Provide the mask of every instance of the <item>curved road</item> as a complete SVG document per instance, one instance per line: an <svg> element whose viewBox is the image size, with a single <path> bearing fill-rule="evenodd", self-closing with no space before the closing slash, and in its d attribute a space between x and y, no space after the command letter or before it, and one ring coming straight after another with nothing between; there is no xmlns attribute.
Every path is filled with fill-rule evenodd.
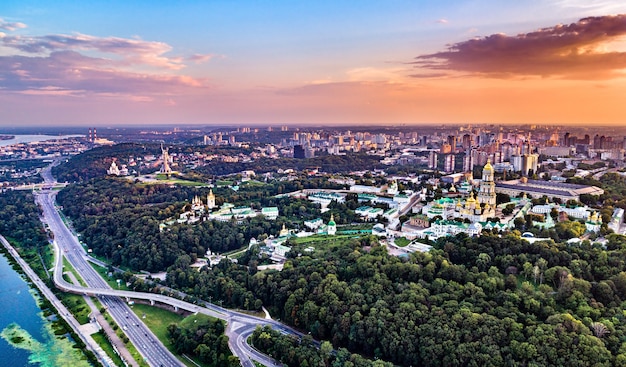
<svg viewBox="0 0 626 367"><path fill-rule="evenodd" d="M229 345L234 355L239 358L243 367L254 367L253 359L266 366L277 367L282 365L251 347L246 341L258 325L269 325L282 332L302 338L303 334L277 321L265 319L233 311L205 302L201 306L163 295L151 293L116 290L111 288L88 262L89 257L75 235L70 231L62 220L54 204L56 192L45 189L36 195L36 200L42 207L44 214L43 220L49 227L54 236L55 251L57 255L55 264L54 281L57 287L68 292L92 296L97 296L137 349L151 366L181 366L182 364L172 353L167 350L137 316L131 310L124 300L139 299L167 304L179 309L201 313L227 321L226 334L229 338ZM87 288L72 284L63 279L63 255L83 278ZM52 186L54 182L49 166L42 171L43 179Z"/></svg>
<svg viewBox="0 0 626 367"><path fill-rule="evenodd" d="M99 296L100 302L107 308L109 313L126 334L129 339L143 357L146 362L152 366L181 366L182 364L170 351L165 348L145 325L134 313L126 303L116 296L118 291L114 291L87 262L84 255L84 250L76 238L65 225L54 206L54 199L56 192L45 190L36 195L36 200L41 206L44 213L43 220L49 227L54 236L56 259L53 279L56 286L62 290L74 293L93 296ZM76 270L84 281L87 287L82 287L71 284L63 279L63 254Z"/></svg>

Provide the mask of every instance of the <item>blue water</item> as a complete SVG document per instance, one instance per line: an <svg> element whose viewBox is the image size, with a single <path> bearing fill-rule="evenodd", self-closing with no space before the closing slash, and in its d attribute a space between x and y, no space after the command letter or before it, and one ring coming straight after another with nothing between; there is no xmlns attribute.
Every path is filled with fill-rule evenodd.
<svg viewBox="0 0 626 367"><path fill-rule="evenodd" d="M12 323L16 323L23 329L29 332L33 338L45 344L49 342L48 338L48 334L44 328L46 321L42 318L40 309L37 304L35 299L29 291L29 287L25 280L12 268L4 255L0 255L0 330L2 330ZM4 339L0 338L0 365L5 366L34 366L28 363L29 351L12 347Z"/></svg>
<svg viewBox="0 0 626 367"><path fill-rule="evenodd" d="M85 135L61 135L57 136L51 135L14 135L13 139L5 140L0 140L0 146L9 146L15 144L21 143L40 142L50 140L71 138L72 137L82 137ZM5 134L8 135L12 135L14 134Z"/></svg>

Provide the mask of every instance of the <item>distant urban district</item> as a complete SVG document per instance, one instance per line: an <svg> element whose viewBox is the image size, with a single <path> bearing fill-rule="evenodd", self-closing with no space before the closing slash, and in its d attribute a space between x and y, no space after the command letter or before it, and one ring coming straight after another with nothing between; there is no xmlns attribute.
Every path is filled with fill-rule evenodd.
<svg viewBox="0 0 626 367"><path fill-rule="evenodd" d="M120 278L127 289L150 292L182 292L189 301L203 300L247 312L264 312L306 335L299 339L268 327L258 327L248 340L257 350L288 366L531 366L554 365L587 366L626 366L626 228L623 221L626 204L625 131L541 126L464 125L460 126L339 128L269 127L144 129L138 128L92 128L62 132L81 136L0 146L0 230L39 273L52 266L51 234L42 224L32 194L51 187L39 176L43 168L53 163L52 173L58 182L57 203L88 253L108 265L109 276ZM230 364L227 339L204 336L225 331L220 322L205 324L203 334L187 322L167 324L161 341L205 366Z"/></svg>

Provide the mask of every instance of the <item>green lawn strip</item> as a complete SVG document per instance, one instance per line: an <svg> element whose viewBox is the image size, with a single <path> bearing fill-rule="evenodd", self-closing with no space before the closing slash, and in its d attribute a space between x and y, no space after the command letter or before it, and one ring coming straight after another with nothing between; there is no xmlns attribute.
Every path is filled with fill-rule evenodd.
<svg viewBox="0 0 626 367"><path fill-rule="evenodd" d="M81 286L86 287L87 285L79 275L75 268L69 263L65 257L64 256L63 261L64 270L73 273L76 278ZM71 279L65 275L64 274L64 278L69 282L73 284L74 283L72 279Z"/></svg>
<svg viewBox="0 0 626 367"><path fill-rule="evenodd" d="M257 311L238 309L234 309L235 311L253 316L261 318L263 318L266 316L264 311L263 313L262 309L261 311Z"/></svg>
<svg viewBox="0 0 626 367"><path fill-rule="evenodd" d="M123 366L123 362L119 355L114 351L113 347L109 341L104 334L98 332L91 335L94 340L105 352L108 356L112 359L116 366Z"/></svg>
<svg viewBox="0 0 626 367"><path fill-rule="evenodd" d="M225 252L221 255L226 256L231 256L231 255L245 252L247 250L247 246L243 246L243 247L226 252Z"/></svg>
<svg viewBox="0 0 626 367"><path fill-rule="evenodd" d="M175 184L183 186L190 186L205 187L208 185L205 183L182 180L159 180L157 181L147 181L137 184L137 186L141 187L145 187L151 185L173 185Z"/></svg>
<svg viewBox="0 0 626 367"><path fill-rule="evenodd" d="M206 183L187 180L179 178L170 178L166 176L168 175L162 174L157 174L156 177L157 182L154 183L163 184L178 184L184 186L204 186L208 185ZM152 183L150 182L144 182L142 183L147 184Z"/></svg>
<svg viewBox="0 0 626 367"><path fill-rule="evenodd" d="M84 300L83 296L74 294L58 292L60 293L55 294L74 316L78 322L82 325L89 323L89 315L91 312L91 310Z"/></svg>
<svg viewBox="0 0 626 367"><path fill-rule="evenodd" d="M396 246L401 247L406 247L410 242L409 240L404 237L398 237L397 239L396 237L394 242Z"/></svg>
<svg viewBox="0 0 626 367"><path fill-rule="evenodd" d="M187 359L177 354L174 347L170 342L167 333L167 328L171 323L178 324L182 327L189 324L193 323L198 320L211 319L211 317L203 314L195 314L184 317L173 312L156 307L142 304L135 304L131 307L135 313L140 318L163 344L169 350L182 362L189 367L197 367L197 365L209 367L209 365L203 363L193 356L189 356L196 364L192 363Z"/></svg>
<svg viewBox="0 0 626 367"><path fill-rule="evenodd" d="M104 306L102 304L98 298L96 297L91 297L91 299L94 304L97 308L98 310L102 310Z"/></svg>
<svg viewBox="0 0 626 367"><path fill-rule="evenodd" d="M290 240L297 244L324 244L335 243L341 241L361 237L357 234L346 234L344 235L327 236L325 235L315 235L306 237L296 238L291 238Z"/></svg>
<svg viewBox="0 0 626 367"><path fill-rule="evenodd" d="M189 181L180 181L180 180L175 183L182 185L183 186L193 186L204 187L208 185L205 183Z"/></svg>
<svg viewBox="0 0 626 367"><path fill-rule="evenodd" d="M41 248L41 256L35 248L24 248L15 240L7 236L4 237L15 247L20 255L38 275L43 280L47 279L53 273L46 271L52 267L53 260L53 256L50 245ZM42 263L42 259L46 264Z"/></svg>
<svg viewBox="0 0 626 367"><path fill-rule="evenodd" d="M184 318L184 317L175 313L160 308L142 304L133 304L131 307L137 316L141 318L142 320L150 329L168 348L172 347L167 339L167 327L172 323L180 323Z"/></svg>
<svg viewBox="0 0 626 367"><path fill-rule="evenodd" d="M229 259L238 259L243 256L246 252L247 250L247 246L244 250L240 250L231 254L227 255Z"/></svg>
<svg viewBox="0 0 626 367"><path fill-rule="evenodd" d="M253 180L249 180L251 181L246 181L241 184L243 186L247 185L248 186L263 186L266 184L264 183L259 181Z"/></svg>

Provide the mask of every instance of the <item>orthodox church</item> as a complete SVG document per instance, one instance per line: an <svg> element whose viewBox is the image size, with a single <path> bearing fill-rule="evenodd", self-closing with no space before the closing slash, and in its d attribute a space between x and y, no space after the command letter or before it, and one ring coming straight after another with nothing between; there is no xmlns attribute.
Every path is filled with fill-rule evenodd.
<svg viewBox="0 0 626 367"><path fill-rule="evenodd" d="M191 205L191 209L194 211L199 211L204 212L205 208L205 206L202 200L199 196L196 195L192 200ZM211 188L209 194L207 194L206 205L206 206L209 210L210 211L216 207L215 198L215 196L212 190Z"/></svg>
<svg viewBox="0 0 626 367"><path fill-rule="evenodd" d="M496 198L494 176L494 170L489 160L488 160L482 171L482 180L476 197L472 191L469 191L469 195L464 199L459 199L455 201L449 198L444 198L436 200L428 204L422 209L422 213L428 216L429 220L439 215L443 220L454 219L466 219L473 223L478 222L484 222L489 218L496 217Z"/></svg>
<svg viewBox="0 0 626 367"><path fill-rule="evenodd" d="M332 213L329 221L328 223L327 230L328 231L326 231L328 235L335 235L337 230L335 221L334 220L334 216Z"/></svg>
<svg viewBox="0 0 626 367"><path fill-rule="evenodd" d="M477 199L480 204L488 204L491 206L496 206L496 197L494 177L494 169L491 164L489 158L484 167L482 173L482 181L481 181Z"/></svg>

